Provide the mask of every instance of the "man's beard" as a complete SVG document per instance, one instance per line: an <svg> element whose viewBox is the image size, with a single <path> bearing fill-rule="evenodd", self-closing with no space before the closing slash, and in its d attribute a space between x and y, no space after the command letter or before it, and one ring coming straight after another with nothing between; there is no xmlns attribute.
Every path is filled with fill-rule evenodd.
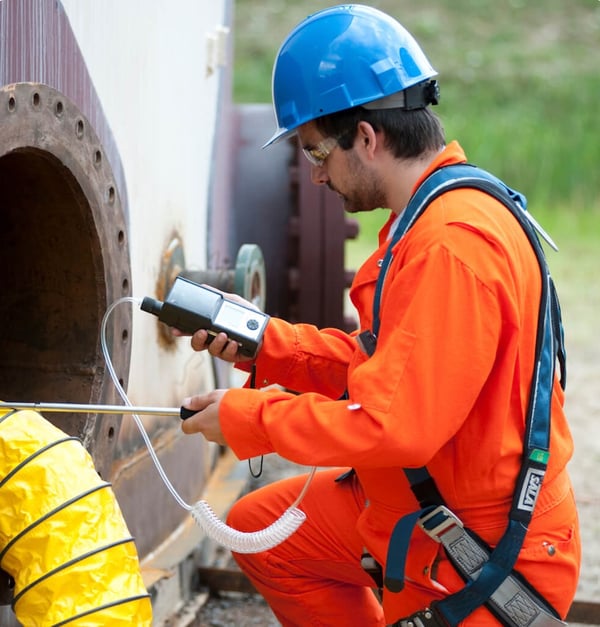
<svg viewBox="0 0 600 627"><path fill-rule="evenodd" d="M345 178L349 183L344 187L349 187L344 192L339 189L329 180L327 184L329 188L341 197L345 211L350 214L369 211L379 208L388 206L386 197L379 179L373 171L369 172L357 158L350 153L348 156L348 171Z"/></svg>

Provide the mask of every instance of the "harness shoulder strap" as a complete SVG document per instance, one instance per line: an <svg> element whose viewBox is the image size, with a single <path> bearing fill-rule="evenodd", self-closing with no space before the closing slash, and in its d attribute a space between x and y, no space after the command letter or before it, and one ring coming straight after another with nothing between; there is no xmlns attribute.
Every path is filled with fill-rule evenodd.
<svg viewBox="0 0 600 627"><path fill-rule="evenodd" d="M547 466L549 451L550 411L556 359L560 364L562 388L566 383L566 358L559 302L536 231L540 226L526 213L526 199L488 172L467 164L443 167L431 174L416 191L404 212L384 258L375 292L373 317L374 323L373 334L376 339L379 328L379 312L381 295L386 274L392 260L394 247L434 199L447 191L465 187L478 189L496 198L510 210L525 232L538 260L542 277L542 284L534 370L528 408L522 465L509 516L509 522L505 533L475 578L470 579L462 590L439 602L436 608L450 625L457 624L481 605L488 604L490 598L499 585L511 575L529 525ZM402 589L404 576L404 563L410 535L407 531L412 528L423 514L430 514L435 505L443 505L443 500L426 468L404 470L423 510L399 521L390 540L386 573L386 585L393 590Z"/></svg>

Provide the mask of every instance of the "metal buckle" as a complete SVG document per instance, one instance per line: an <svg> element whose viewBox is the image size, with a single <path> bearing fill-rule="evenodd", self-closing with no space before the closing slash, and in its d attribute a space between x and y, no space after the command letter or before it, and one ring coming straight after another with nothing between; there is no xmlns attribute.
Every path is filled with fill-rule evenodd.
<svg viewBox="0 0 600 627"><path fill-rule="evenodd" d="M451 528L458 526L464 528L462 521L445 506L441 505L417 520L418 524L427 535L440 544L442 534ZM440 516L444 516L440 522L436 522L435 519ZM428 523L435 525L433 526L428 526Z"/></svg>
<svg viewBox="0 0 600 627"><path fill-rule="evenodd" d="M366 552L361 555L361 566L364 571L371 577L376 585L379 589L383 588L383 571L381 565L374 559L370 553Z"/></svg>

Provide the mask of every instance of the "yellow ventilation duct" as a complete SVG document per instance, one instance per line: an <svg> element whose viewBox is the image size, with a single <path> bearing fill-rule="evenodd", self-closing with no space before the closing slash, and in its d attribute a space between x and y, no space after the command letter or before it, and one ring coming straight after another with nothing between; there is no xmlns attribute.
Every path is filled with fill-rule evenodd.
<svg viewBox="0 0 600 627"><path fill-rule="evenodd" d="M109 483L101 480L94 467L91 457L77 438L70 437L34 411L0 411L0 565L15 581L13 607L17 619L27 627L102 625L119 626L150 626L152 618L151 601L142 581L136 548Z"/></svg>

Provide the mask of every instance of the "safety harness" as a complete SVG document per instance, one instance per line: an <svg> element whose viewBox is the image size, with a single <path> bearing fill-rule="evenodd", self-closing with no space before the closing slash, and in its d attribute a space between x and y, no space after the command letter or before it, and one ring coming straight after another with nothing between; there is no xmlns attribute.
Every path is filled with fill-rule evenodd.
<svg viewBox="0 0 600 627"><path fill-rule="evenodd" d="M541 269L542 285L536 345L536 356L528 406L521 468L517 481L506 530L496 547L491 549L449 510L426 467L404 470L421 509L400 519L393 530L389 544L384 584L391 592L399 592L404 587L404 570L411 534L417 525L435 541L442 543L449 558L467 584L461 590L398 622L397 626L456 625L480 606L485 605L504 626L513 627L564 625L555 610L513 569L525 538L547 467L549 451L551 402L556 360L560 366L560 384L564 390L566 382L566 358L559 302L536 230L552 245L551 241L527 211L525 197L510 188L493 175L470 164L458 164L443 167L433 172L420 186L412 197L401 217L385 254L376 286L373 309L373 329L360 334L359 343L370 356L374 352L380 324L380 304L385 278L393 257L393 249L435 198L448 191L459 188L474 188L493 196L510 210L525 232L534 250Z"/></svg>

